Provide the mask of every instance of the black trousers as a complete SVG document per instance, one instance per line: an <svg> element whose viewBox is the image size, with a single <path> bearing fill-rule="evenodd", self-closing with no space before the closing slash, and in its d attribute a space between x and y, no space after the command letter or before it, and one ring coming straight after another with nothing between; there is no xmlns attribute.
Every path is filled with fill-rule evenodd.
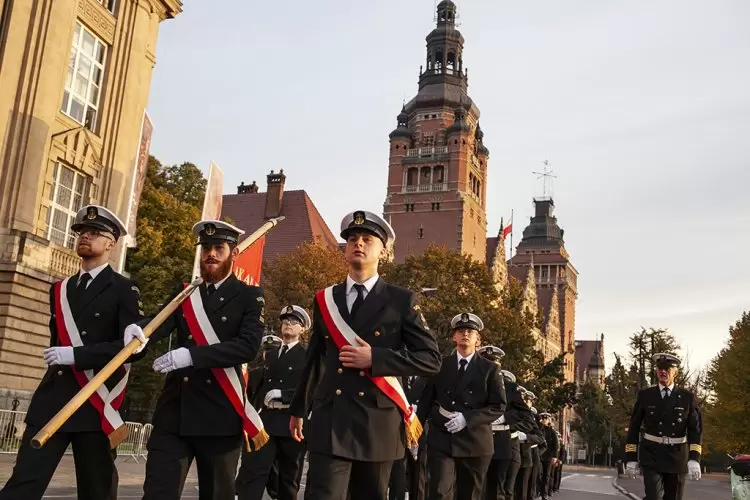
<svg viewBox="0 0 750 500"><path fill-rule="evenodd" d="M427 500L452 500L456 498L462 500L481 500L485 475L492 459L491 455L476 457L451 457L438 450L430 449L428 453L427 462L429 477Z"/></svg>
<svg viewBox="0 0 750 500"><path fill-rule="evenodd" d="M235 476L243 439L242 435L232 436L182 436L154 427L147 445L148 453L143 500L179 500L181 496L187 474L194 459L196 461L199 485L199 500L221 500L235 498Z"/></svg>
<svg viewBox="0 0 750 500"><path fill-rule="evenodd" d="M407 459L406 455L403 459L394 461L392 465L389 482L388 493L388 500L405 500L405 498L407 487Z"/></svg>
<svg viewBox="0 0 750 500"><path fill-rule="evenodd" d="M515 500L533 500L533 497L528 497L528 486L532 473L532 467L524 467L520 468L517 474L515 488Z"/></svg>
<svg viewBox="0 0 750 500"><path fill-rule="evenodd" d="M485 477L484 496L484 500L505 500L506 498L504 487L505 480L511 465L511 459L493 459L490 463Z"/></svg>
<svg viewBox="0 0 750 500"><path fill-rule="evenodd" d="M530 477L527 486L527 499L532 500L537 496L538 490L538 483L540 475L541 464L540 460L538 456L532 455L533 463Z"/></svg>
<svg viewBox="0 0 750 500"><path fill-rule="evenodd" d="M409 500L426 500L427 474L427 451L425 446L420 446L418 451L417 460L414 460L408 451L406 459L408 474L408 480Z"/></svg>
<svg viewBox="0 0 750 500"><path fill-rule="evenodd" d="M310 453L304 500L345 500L351 482L353 497L357 500L386 500L392 464L392 461L378 462L370 462L356 461L322 454Z"/></svg>
<svg viewBox="0 0 750 500"><path fill-rule="evenodd" d="M552 464L550 460L545 460L541 462L541 474L540 489L539 493L544 497L548 496L551 492L552 478L552 474L555 467Z"/></svg>
<svg viewBox="0 0 750 500"><path fill-rule="evenodd" d="M686 474L660 473L650 468L641 466L644 482L646 496L644 500L682 500L686 478Z"/></svg>
<svg viewBox="0 0 750 500"><path fill-rule="evenodd" d="M270 478L270 473L275 461L277 465L276 497L280 500L296 500L300 484L305 452L305 446L290 437L271 436L268 442L257 451L249 452L243 448L241 465L236 480L236 491L239 500L261 500Z"/></svg>
<svg viewBox="0 0 750 500"><path fill-rule="evenodd" d="M23 436L12 475L0 493L0 500L36 500L42 498L67 447L72 445L76 474L77 496L79 500L113 500L117 498L117 473L114 463L114 454L110 447L108 438L102 431L71 433L60 432L54 433L41 449L34 449L29 442L40 429L28 425Z"/></svg>
<svg viewBox="0 0 750 500"><path fill-rule="evenodd" d="M557 464L557 465L554 472L554 477L552 489L554 491L559 491L561 483L563 463L561 462Z"/></svg>
<svg viewBox="0 0 750 500"><path fill-rule="evenodd" d="M503 489L505 500L514 500L514 495L516 482L516 478L520 469L521 463L517 461L515 462L511 462L505 477L503 485Z"/></svg>

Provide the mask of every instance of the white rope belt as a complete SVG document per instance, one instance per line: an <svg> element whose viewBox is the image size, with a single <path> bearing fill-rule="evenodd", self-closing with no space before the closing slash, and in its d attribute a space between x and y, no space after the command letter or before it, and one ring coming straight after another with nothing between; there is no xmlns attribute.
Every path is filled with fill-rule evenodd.
<svg viewBox="0 0 750 500"><path fill-rule="evenodd" d="M687 436L679 437L675 437L657 436L646 433L644 435L644 439L654 442L669 445L673 445L687 443Z"/></svg>
<svg viewBox="0 0 750 500"><path fill-rule="evenodd" d="M502 431L506 431L510 429L510 427L509 425L497 424L492 424L492 430L493 432Z"/></svg>
<svg viewBox="0 0 750 500"><path fill-rule="evenodd" d="M285 404L279 401L273 401L273 400L266 404L266 408L273 409L287 409L291 406L289 404Z"/></svg>

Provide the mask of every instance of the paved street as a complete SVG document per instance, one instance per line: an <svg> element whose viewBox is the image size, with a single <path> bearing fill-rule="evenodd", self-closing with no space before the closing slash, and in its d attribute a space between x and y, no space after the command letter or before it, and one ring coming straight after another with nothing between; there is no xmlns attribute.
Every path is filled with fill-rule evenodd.
<svg viewBox="0 0 750 500"><path fill-rule="evenodd" d="M711 474L705 475L698 481L686 481L686 489L682 500L694 500L727 499L731 498L731 486L728 474ZM618 484L641 500L645 495L642 478L637 479L619 478Z"/></svg>

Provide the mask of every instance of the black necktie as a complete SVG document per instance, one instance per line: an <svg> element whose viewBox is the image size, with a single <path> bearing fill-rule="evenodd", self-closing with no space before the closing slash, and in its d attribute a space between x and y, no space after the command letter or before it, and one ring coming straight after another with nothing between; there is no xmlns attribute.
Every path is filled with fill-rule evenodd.
<svg viewBox="0 0 750 500"><path fill-rule="evenodd" d="M214 293L216 289L214 285L213 284L209 284L206 289L206 292L208 296L210 296Z"/></svg>
<svg viewBox="0 0 750 500"><path fill-rule="evenodd" d="M82 291L85 290L88 283L92 278L90 274L86 272L80 276L77 288L78 291Z"/></svg>
<svg viewBox="0 0 750 500"><path fill-rule="evenodd" d="M364 300L364 294L365 286L361 284L354 284L353 286L357 292L357 296L355 300L352 305L350 313L350 318L354 319L356 315Z"/></svg>
<svg viewBox="0 0 750 500"><path fill-rule="evenodd" d="M279 353L279 355L278 359L281 359L286 353L288 349L288 347L287 345L283 345Z"/></svg>
<svg viewBox="0 0 750 500"><path fill-rule="evenodd" d="M663 399L669 398L670 394L669 388L666 387L662 390L663 394Z"/></svg>
<svg viewBox="0 0 750 500"><path fill-rule="evenodd" d="M460 366L458 371L458 375L459 381L464 376L468 362L466 359L462 359L458 362Z"/></svg>

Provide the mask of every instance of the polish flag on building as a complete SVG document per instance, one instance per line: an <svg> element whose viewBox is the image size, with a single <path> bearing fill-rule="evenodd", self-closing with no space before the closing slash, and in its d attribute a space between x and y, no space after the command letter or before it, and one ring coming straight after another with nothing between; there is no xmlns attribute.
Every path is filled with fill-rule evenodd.
<svg viewBox="0 0 750 500"><path fill-rule="evenodd" d="M511 235L512 229L513 219L512 221L513 216L511 215L509 222L507 226L504 225L503 221L501 221L502 231L502 237L504 241L510 233Z"/></svg>

